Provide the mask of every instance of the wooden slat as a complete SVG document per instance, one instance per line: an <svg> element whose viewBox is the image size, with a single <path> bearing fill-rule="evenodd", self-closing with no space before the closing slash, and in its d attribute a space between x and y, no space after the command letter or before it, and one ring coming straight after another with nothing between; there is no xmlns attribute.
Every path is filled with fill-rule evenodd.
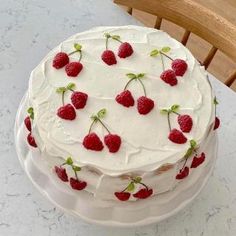
<svg viewBox="0 0 236 236"><path fill-rule="evenodd" d="M128 6L127 12L131 15L132 15L133 8L129 7Z"/></svg>
<svg viewBox="0 0 236 236"><path fill-rule="evenodd" d="M205 59L204 58L203 64L205 67L207 69L215 55L215 53L216 53L218 49L216 47L212 46L212 47Z"/></svg>
<svg viewBox="0 0 236 236"><path fill-rule="evenodd" d="M187 30L185 30L185 32L181 40L181 43L184 45L186 45L189 38L191 32Z"/></svg>
<svg viewBox="0 0 236 236"><path fill-rule="evenodd" d="M236 71L233 73L232 73L230 77L225 81L225 86L226 84L229 88L230 87L236 79Z"/></svg>
<svg viewBox="0 0 236 236"><path fill-rule="evenodd" d="M157 16L156 19L155 25L154 28L159 29L160 29L162 21L162 18L161 18Z"/></svg>

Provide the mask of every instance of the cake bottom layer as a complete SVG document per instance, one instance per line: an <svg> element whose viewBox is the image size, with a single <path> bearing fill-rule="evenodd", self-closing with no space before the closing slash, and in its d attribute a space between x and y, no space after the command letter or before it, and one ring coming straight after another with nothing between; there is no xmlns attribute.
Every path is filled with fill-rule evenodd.
<svg viewBox="0 0 236 236"><path fill-rule="evenodd" d="M190 172L188 177L179 181L171 190L151 197L147 199L143 200L124 202L102 199L86 191L75 191L60 181L49 167L44 155L39 151L28 146L25 140L25 131L23 123L27 103L27 99L23 99L17 114L15 129L15 138L17 153L20 161L24 169L31 180L41 192L55 204L69 212L79 216L88 221L105 225L128 226L141 225L148 224L162 220L175 213L189 203L200 191L205 184L211 173L215 164L217 145L217 137L215 132L211 132L203 146L204 151L206 155L206 161L202 164L201 168L197 168Z"/></svg>

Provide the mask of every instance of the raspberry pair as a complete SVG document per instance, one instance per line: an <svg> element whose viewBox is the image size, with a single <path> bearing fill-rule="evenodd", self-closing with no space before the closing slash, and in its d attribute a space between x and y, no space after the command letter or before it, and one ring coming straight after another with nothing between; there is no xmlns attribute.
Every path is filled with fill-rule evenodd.
<svg viewBox="0 0 236 236"><path fill-rule="evenodd" d="M162 66L163 71L160 76L160 77L163 81L171 86L174 86L178 84L177 76L181 76L182 77L185 73L188 67L187 63L184 60L180 59L174 59L167 55L166 53L170 51L171 50L170 47L164 47L160 50L154 49L155 50L151 51L150 56L154 57L158 55L160 55ZM171 66L172 69L165 69L164 60L163 61L163 56L167 58L172 61Z"/></svg>
<svg viewBox="0 0 236 236"><path fill-rule="evenodd" d="M128 90L127 89L129 84L134 81L138 81L141 85L144 93L144 96L139 97L137 100L137 109L139 113L139 114L144 115L148 114L153 108L154 106L154 101L146 96L146 90L144 85L141 79L146 75L143 73L138 74L128 73L127 76L129 79L129 80L125 86L123 92L122 92L116 96L116 102L120 104L127 108L133 106L135 102L133 97L130 91Z"/></svg>
<svg viewBox="0 0 236 236"><path fill-rule="evenodd" d="M153 190L146 185L142 182L142 178L140 177L134 177L136 178L131 178L131 181L125 189L120 192L115 192L114 194L118 200L119 199L121 201L125 201L129 200L130 197L132 192L135 190L135 186L138 185L142 185L143 187L138 191L134 194L132 194L133 197L139 199L145 199L149 197L153 194Z"/></svg>
<svg viewBox="0 0 236 236"><path fill-rule="evenodd" d="M111 35L107 33L105 33L106 41L105 46L106 44L106 50L102 52L101 58L106 64L110 66L111 65L117 64L117 62L115 54L112 50L108 50L108 43L109 39L115 40L116 41L120 43L120 45L118 49L118 53L117 53L120 58L125 58L131 56L133 53L133 49L131 45L127 42L122 42L119 35Z"/></svg>
<svg viewBox="0 0 236 236"><path fill-rule="evenodd" d="M111 134L111 133L107 127L102 121L101 119L105 117L106 113L106 109L101 109L97 114L92 116L91 118L93 121L90 126L88 134L84 137L83 141L83 145L86 149L96 151L102 151L104 147L103 143L95 132L91 132L93 127L95 123L98 123L103 126L108 133L104 138L104 142L107 147L111 153L116 153L119 149L121 145L121 137L116 134Z"/></svg>
<svg viewBox="0 0 236 236"><path fill-rule="evenodd" d="M68 157L65 162L61 165L60 166L56 166L55 165L54 170L58 177L59 178L64 182L68 182L69 180L71 188L77 190L82 190L86 188L87 185L88 184L84 181L79 180L77 173L79 171L81 171L81 167L74 165L73 161L71 157ZM70 166L73 171L75 175L75 178L73 177L68 178L68 175L66 169L62 166Z"/></svg>
<svg viewBox="0 0 236 236"><path fill-rule="evenodd" d="M195 154L191 163L190 169L191 168L196 168L202 164L205 160L205 154L203 151L199 156L197 153L196 148L197 144L195 140L190 140L190 146L187 151L184 157L185 159L185 161L182 168L181 168L179 172L176 176L176 180L177 178L178 180L186 178L189 174L189 170L190 171L188 166L186 166L187 161L194 152Z"/></svg>
<svg viewBox="0 0 236 236"><path fill-rule="evenodd" d="M80 73L83 68L83 66L81 62L80 62L82 58L82 46L79 44L75 43L74 46L75 51L72 52L68 54L64 52L60 52L56 54L53 60L53 67L57 69L61 69L61 68L65 67L65 71L67 75L71 77L75 77ZM78 61L74 62L70 62L70 60L69 56L75 53L79 53L80 55Z"/></svg>
<svg viewBox="0 0 236 236"><path fill-rule="evenodd" d="M172 105L170 109L162 109L160 113L167 114L167 115L169 130L170 132L168 137L170 141L171 141L178 144L183 144L187 142L187 139L182 132L188 133L191 131L193 124L192 118L188 115L186 114L182 115L177 112L178 108L179 110L179 105ZM178 119L177 119L180 129L181 130L175 129L171 129L170 118L170 114L172 113L178 116Z"/></svg>
<svg viewBox="0 0 236 236"><path fill-rule="evenodd" d="M60 94L62 94L62 105L57 111L57 115L61 118L67 120L73 120L76 118L76 114L75 109L83 109L86 105L88 97L89 96L85 93L77 91L74 91L75 85L74 83L70 83L65 87L61 87L57 88L56 92ZM65 93L68 91L72 92L71 98L70 98L73 105L69 104L71 103L65 104L64 99Z"/></svg>
<svg viewBox="0 0 236 236"><path fill-rule="evenodd" d="M33 136L31 132L32 130L32 124L31 120L32 122L34 118L34 111L32 107L29 107L27 111L28 115L29 114L24 120L25 127L26 127L29 132L27 137L27 141L29 145L36 148L37 146L37 145Z"/></svg>

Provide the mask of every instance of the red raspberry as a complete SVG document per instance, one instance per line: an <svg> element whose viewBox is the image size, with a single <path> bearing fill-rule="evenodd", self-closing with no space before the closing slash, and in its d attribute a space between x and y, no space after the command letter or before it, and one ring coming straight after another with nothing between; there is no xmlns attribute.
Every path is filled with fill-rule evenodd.
<svg viewBox="0 0 236 236"><path fill-rule="evenodd" d="M189 167L186 167L182 170L180 170L179 174L176 175L176 179L182 179L186 178L189 174Z"/></svg>
<svg viewBox="0 0 236 236"><path fill-rule="evenodd" d="M32 132L30 132L27 137L27 140L30 146L37 147L37 145L34 138L31 133Z"/></svg>
<svg viewBox="0 0 236 236"><path fill-rule="evenodd" d="M73 92L71 96L71 101L75 108L77 109L81 109L85 107L87 101L88 95L86 93L80 92Z"/></svg>
<svg viewBox="0 0 236 236"><path fill-rule="evenodd" d="M117 63L115 55L113 51L109 50L105 50L102 54L102 55L101 57L104 62L108 65L112 65Z"/></svg>
<svg viewBox="0 0 236 236"><path fill-rule="evenodd" d="M72 189L79 190L83 190L87 185L88 184L84 181L79 181L79 180L74 178L70 178L70 187L71 185Z"/></svg>
<svg viewBox="0 0 236 236"><path fill-rule="evenodd" d="M67 54L63 52L60 52L56 54L53 60L53 67L57 69L59 69L63 67L69 63L69 58Z"/></svg>
<svg viewBox="0 0 236 236"><path fill-rule="evenodd" d="M215 117L215 119L214 130L218 129L218 128L220 125L220 119L217 117Z"/></svg>
<svg viewBox="0 0 236 236"><path fill-rule="evenodd" d="M132 195L135 196L133 197L140 199L145 199L152 195L153 194L153 190L151 189L143 188L141 189L136 193Z"/></svg>
<svg viewBox="0 0 236 236"><path fill-rule="evenodd" d="M66 169L62 167L55 166L54 168L57 175L63 182L68 182L68 176L66 172Z"/></svg>
<svg viewBox="0 0 236 236"><path fill-rule="evenodd" d="M174 61L173 59L171 66L177 77L178 76L183 76L186 71L188 67L187 63L184 60L180 59L175 59Z"/></svg>
<svg viewBox="0 0 236 236"><path fill-rule="evenodd" d="M121 201L125 201L129 200L130 196L130 193L126 192L116 192L114 193L117 198Z"/></svg>
<svg viewBox="0 0 236 236"><path fill-rule="evenodd" d="M202 151L201 156L197 157L198 156L194 156L194 157L191 164L191 168L195 168L202 164L205 160L205 152L204 154Z"/></svg>
<svg viewBox="0 0 236 236"><path fill-rule="evenodd" d="M131 45L127 42L123 42L119 47L118 52L118 56L121 58L125 58L131 56L133 53L133 49Z"/></svg>
<svg viewBox="0 0 236 236"><path fill-rule="evenodd" d="M179 144L183 144L186 143L187 139L183 134L182 132L176 129L172 129L168 137L169 139L170 140L175 143Z"/></svg>
<svg viewBox="0 0 236 236"><path fill-rule="evenodd" d="M72 77L76 77L81 71L83 69L83 65L79 62L70 62L70 63L66 65L65 70L68 76Z"/></svg>
<svg viewBox="0 0 236 236"><path fill-rule="evenodd" d="M128 90L126 90L122 92L116 96L116 101L120 104L126 107L134 106L134 99L130 91Z"/></svg>
<svg viewBox="0 0 236 236"><path fill-rule="evenodd" d="M108 148L109 150L109 152L114 153L118 151L120 147L121 143L121 139L120 136L113 134L109 134L104 137L104 142Z"/></svg>
<svg viewBox="0 0 236 236"><path fill-rule="evenodd" d="M74 120L76 117L76 113L74 108L71 104L67 104L61 107L57 110L57 115L61 118L67 120Z"/></svg>
<svg viewBox="0 0 236 236"><path fill-rule="evenodd" d="M24 123L26 127L28 130L29 131L31 131L31 121L29 116L27 116L24 121Z"/></svg>
<svg viewBox="0 0 236 236"><path fill-rule="evenodd" d="M104 147L102 142L99 137L98 137L96 133L91 133L87 135L84 138L83 142L83 146L87 149L97 151L101 151Z"/></svg>
<svg viewBox="0 0 236 236"><path fill-rule="evenodd" d="M142 96L138 98L137 103L137 108L139 113L143 115L147 114L153 109L154 105L154 101L149 98L146 97L146 96Z"/></svg>
<svg viewBox="0 0 236 236"><path fill-rule="evenodd" d="M174 71L170 69L163 71L161 75L160 76L160 77L164 82L169 84L169 85L173 86L177 85L178 82L176 78L176 75Z"/></svg>
<svg viewBox="0 0 236 236"><path fill-rule="evenodd" d="M190 133L189 132L191 131L193 124L192 118L188 115L178 115L178 123L182 132Z"/></svg>

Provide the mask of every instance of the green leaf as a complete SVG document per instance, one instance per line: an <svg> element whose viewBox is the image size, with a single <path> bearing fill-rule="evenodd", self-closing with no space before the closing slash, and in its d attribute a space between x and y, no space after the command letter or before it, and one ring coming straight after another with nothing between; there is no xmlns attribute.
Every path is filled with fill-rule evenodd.
<svg viewBox="0 0 236 236"><path fill-rule="evenodd" d="M77 51L81 51L82 47L83 46L77 43L76 44L75 42L74 47L76 50Z"/></svg>
<svg viewBox="0 0 236 236"><path fill-rule="evenodd" d="M106 38L110 38L112 36L108 33L104 33L104 35Z"/></svg>
<svg viewBox="0 0 236 236"><path fill-rule="evenodd" d="M189 148L184 156L186 158L190 157L192 155L193 149L191 148Z"/></svg>
<svg viewBox="0 0 236 236"><path fill-rule="evenodd" d="M106 114L106 109L105 108L101 109L99 112L98 110L97 117L100 118L104 118Z"/></svg>
<svg viewBox="0 0 236 236"><path fill-rule="evenodd" d="M73 163L73 161L71 157L68 157L66 160L66 164L68 165L72 165Z"/></svg>
<svg viewBox="0 0 236 236"><path fill-rule="evenodd" d="M67 91L66 87L60 87L56 89L57 94L58 93L62 93Z"/></svg>
<svg viewBox="0 0 236 236"><path fill-rule="evenodd" d="M166 46L167 47L164 47L160 50L165 53L166 53L170 51L172 49L170 47Z"/></svg>
<svg viewBox="0 0 236 236"><path fill-rule="evenodd" d="M171 111L172 111L176 112L180 106L176 104L175 104L171 106Z"/></svg>
<svg viewBox="0 0 236 236"><path fill-rule="evenodd" d="M137 78L135 77L137 76L133 73L127 73L126 76L131 79Z"/></svg>
<svg viewBox="0 0 236 236"><path fill-rule="evenodd" d="M138 78L143 78L145 75L145 73L140 73L135 76Z"/></svg>
<svg viewBox="0 0 236 236"><path fill-rule="evenodd" d="M162 114L166 114L170 111L167 109L163 109L159 112Z"/></svg>
<svg viewBox="0 0 236 236"><path fill-rule="evenodd" d="M138 176L134 178L134 182L136 183L140 183L142 180L142 178Z"/></svg>
<svg viewBox="0 0 236 236"><path fill-rule="evenodd" d="M34 111L33 107L29 107L27 111L29 115L32 120L34 119Z"/></svg>
<svg viewBox="0 0 236 236"><path fill-rule="evenodd" d="M160 52L156 49L155 49L150 52L150 56L154 56L153 57L158 55L159 53Z"/></svg>
<svg viewBox="0 0 236 236"><path fill-rule="evenodd" d="M190 139L190 144L191 148L195 148L197 144L196 141L192 139L191 141Z"/></svg>
<svg viewBox="0 0 236 236"><path fill-rule="evenodd" d="M135 189L135 185L134 182L130 182L129 185L128 185L126 190L129 192L131 192Z"/></svg>
<svg viewBox="0 0 236 236"><path fill-rule="evenodd" d="M217 105L219 104L215 96L214 100L214 104Z"/></svg>
<svg viewBox="0 0 236 236"><path fill-rule="evenodd" d="M81 169L81 167L73 165L72 167L75 172L82 170Z"/></svg>
<svg viewBox="0 0 236 236"><path fill-rule="evenodd" d="M120 40L120 36L118 35L114 35L110 37L115 40Z"/></svg>
<svg viewBox="0 0 236 236"><path fill-rule="evenodd" d="M69 83L66 87L68 90L73 89L74 89L76 85L73 83Z"/></svg>

